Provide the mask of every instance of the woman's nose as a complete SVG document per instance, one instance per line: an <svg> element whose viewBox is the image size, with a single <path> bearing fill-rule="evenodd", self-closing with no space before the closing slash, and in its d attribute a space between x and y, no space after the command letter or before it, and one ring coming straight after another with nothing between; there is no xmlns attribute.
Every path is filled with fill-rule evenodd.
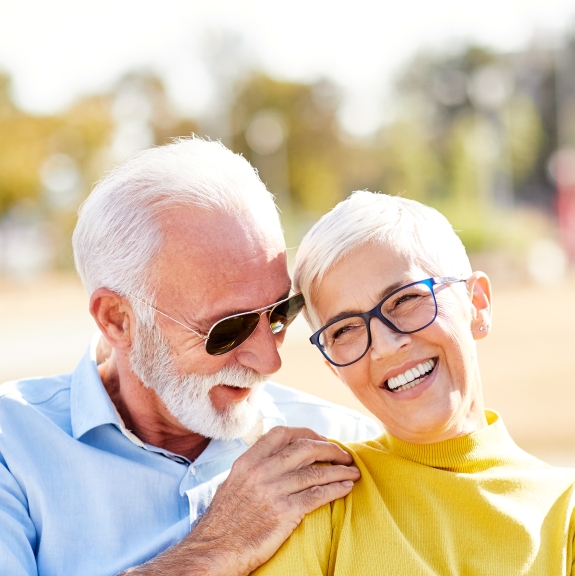
<svg viewBox="0 0 575 576"><path fill-rule="evenodd" d="M376 360L384 358L389 358L389 356L395 354L403 347L408 345L411 341L411 335L397 332L393 330L377 318L372 318L370 322L371 340L371 345L369 353L372 360Z"/></svg>

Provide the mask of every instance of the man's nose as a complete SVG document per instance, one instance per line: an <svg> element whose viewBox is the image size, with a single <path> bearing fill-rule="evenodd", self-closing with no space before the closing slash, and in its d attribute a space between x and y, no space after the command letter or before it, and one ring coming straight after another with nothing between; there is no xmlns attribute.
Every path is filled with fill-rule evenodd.
<svg viewBox="0 0 575 576"><path fill-rule="evenodd" d="M260 320L256 329L249 339L239 346L236 350L235 356L237 361L244 366L249 367L263 374L271 374L277 372L281 366L281 359L278 352L278 337L272 333L269 322L269 314L265 313L261 315Z"/></svg>
<svg viewBox="0 0 575 576"><path fill-rule="evenodd" d="M411 341L411 335L397 332L393 330L377 318L371 318L370 326L371 336L371 347L369 353L372 360L387 358L391 355L395 354L403 347L408 345Z"/></svg>

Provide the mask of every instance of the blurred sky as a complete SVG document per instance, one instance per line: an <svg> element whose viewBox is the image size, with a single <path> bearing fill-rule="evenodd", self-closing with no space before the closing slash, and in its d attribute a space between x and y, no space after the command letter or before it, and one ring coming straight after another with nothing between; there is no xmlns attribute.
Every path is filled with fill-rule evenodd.
<svg viewBox="0 0 575 576"><path fill-rule="evenodd" d="M401 0L393 2L382 0L327 1L319 0L292 0L288 3L265 0L154 0L0 0L0 67L14 76L14 95L21 106L33 112L52 112L64 107L80 95L106 90L126 69L147 68L159 72L166 81L170 95L180 111L193 116L203 113L214 96L213 83L205 53L210 41L217 41L218 29L237 30L244 39L235 64L246 59L276 77L310 81L320 76L331 78L341 85L345 96L342 118L343 125L361 134L384 118L385 102L395 72L418 50L446 50L473 41L504 51L525 47L535 37L541 42L557 42L574 23L575 5L572 0L484 0L472 3L459 0Z"/></svg>

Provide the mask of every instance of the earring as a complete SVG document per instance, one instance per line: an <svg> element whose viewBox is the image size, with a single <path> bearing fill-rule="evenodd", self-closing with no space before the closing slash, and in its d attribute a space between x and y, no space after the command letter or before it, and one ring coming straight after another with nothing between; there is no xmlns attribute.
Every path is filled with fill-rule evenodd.
<svg viewBox="0 0 575 576"><path fill-rule="evenodd" d="M480 331L484 331L485 329L484 325L483 327L482 325L479 329Z"/></svg>

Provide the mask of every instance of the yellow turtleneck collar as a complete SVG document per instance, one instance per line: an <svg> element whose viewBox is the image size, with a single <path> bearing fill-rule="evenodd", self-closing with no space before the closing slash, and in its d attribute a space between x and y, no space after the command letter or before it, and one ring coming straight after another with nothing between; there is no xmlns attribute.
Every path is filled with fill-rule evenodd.
<svg viewBox="0 0 575 576"><path fill-rule="evenodd" d="M509 435L498 413L490 410L486 410L487 427L467 435L435 443L425 444L414 444L395 438L386 432L375 441L387 452L425 466L454 472L469 473L475 473L495 466L502 465L509 461L510 456L516 458L521 455L523 451L519 449Z"/></svg>

